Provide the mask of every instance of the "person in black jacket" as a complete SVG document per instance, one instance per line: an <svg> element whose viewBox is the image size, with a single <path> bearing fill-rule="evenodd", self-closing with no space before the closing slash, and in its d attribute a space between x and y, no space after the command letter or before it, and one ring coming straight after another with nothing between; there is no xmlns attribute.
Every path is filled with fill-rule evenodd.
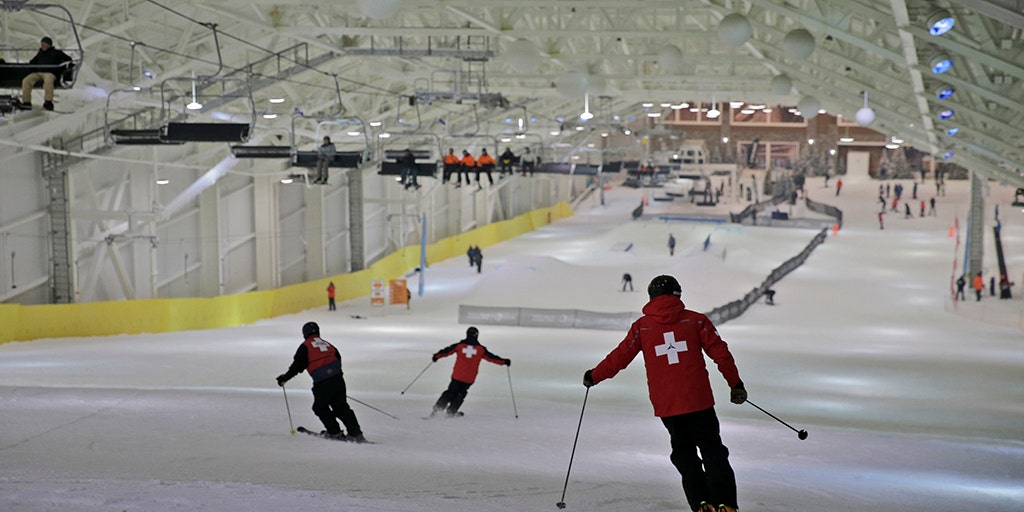
<svg viewBox="0 0 1024 512"><path fill-rule="evenodd" d="M417 166L414 155L410 149L406 149L399 161L402 168L402 182L405 189L413 187L419 190L420 186L417 181Z"/></svg>
<svg viewBox="0 0 1024 512"><path fill-rule="evenodd" d="M313 411L323 424L326 430L322 433L324 437L361 443L367 442L364 436L354 412L347 403L346 385L343 377L341 357L337 349L327 341L321 338L318 323L308 321L302 328L304 340L297 350L288 371L276 378L277 384L283 387L287 381L303 371L307 371L313 380L312 392L314 397ZM343 423L347 431L347 435L339 429L338 418Z"/></svg>
<svg viewBox="0 0 1024 512"><path fill-rule="evenodd" d="M22 82L22 97L19 108L29 111L32 107L32 88L42 79L44 90L44 109L50 111L54 110L53 99L54 84L57 79L57 74L49 72L34 72L27 75ZM30 60L29 64L56 66L72 61L71 57L54 47L51 37L42 37L40 44L40 48L36 55Z"/></svg>

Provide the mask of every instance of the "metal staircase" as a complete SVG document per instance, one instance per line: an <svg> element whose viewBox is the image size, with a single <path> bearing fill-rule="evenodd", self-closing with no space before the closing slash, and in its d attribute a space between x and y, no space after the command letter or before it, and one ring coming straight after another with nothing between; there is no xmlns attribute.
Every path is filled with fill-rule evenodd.
<svg viewBox="0 0 1024 512"><path fill-rule="evenodd" d="M967 270L968 276L973 276L982 271L984 232L984 220L985 202L983 192L985 184L985 178L976 173L972 172L971 176L970 204L967 239Z"/></svg>
<svg viewBox="0 0 1024 512"><path fill-rule="evenodd" d="M64 154L56 153L42 153L42 173L46 184L49 203L47 208L50 226L50 259L52 267L50 279L51 303L73 303L75 298L75 288L73 268L70 205L68 185L68 163Z"/></svg>

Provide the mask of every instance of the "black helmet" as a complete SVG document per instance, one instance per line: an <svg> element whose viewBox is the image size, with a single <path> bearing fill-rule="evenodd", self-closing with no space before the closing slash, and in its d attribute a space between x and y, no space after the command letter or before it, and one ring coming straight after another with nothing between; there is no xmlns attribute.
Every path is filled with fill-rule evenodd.
<svg viewBox="0 0 1024 512"><path fill-rule="evenodd" d="M320 334L320 330L318 324L315 322L307 322L302 326L302 331L304 338L307 338L314 334Z"/></svg>
<svg viewBox="0 0 1024 512"><path fill-rule="evenodd" d="M663 295L674 295L678 297L681 296L681 288L678 282L674 277L667 275L659 275L652 280L648 287L648 294L651 299Z"/></svg>
<svg viewBox="0 0 1024 512"><path fill-rule="evenodd" d="M469 327L466 332L467 339L475 340L478 338L479 330L475 327Z"/></svg>

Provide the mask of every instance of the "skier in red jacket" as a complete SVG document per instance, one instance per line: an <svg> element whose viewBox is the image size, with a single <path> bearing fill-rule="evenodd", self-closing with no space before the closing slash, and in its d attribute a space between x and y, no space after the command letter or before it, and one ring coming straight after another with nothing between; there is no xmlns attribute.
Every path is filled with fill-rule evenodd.
<svg viewBox="0 0 1024 512"><path fill-rule="evenodd" d="M278 376L276 380L279 386L283 387L288 380L305 370L313 380L312 392L314 397L312 410L321 421L326 429L321 435L328 438L362 443L366 442L355 414L347 403L346 385L343 376L340 353L334 346L321 338L318 323L308 321L302 328L304 340L297 350L287 372ZM346 426L348 436L340 430L338 419Z"/></svg>
<svg viewBox="0 0 1024 512"><path fill-rule="evenodd" d="M691 509L696 512L735 512L737 503L735 475L728 460L728 450L721 440L719 422L714 409L714 399L704 357L705 353L712 359L731 388L731 402L742 405L747 396L732 355L710 320L703 314L687 309L681 300L681 287L674 277L662 275L653 279L648 288L650 300L643 308L643 316L633 323L623 341L595 367L584 374L584 385L589 387L614 376L629 365L639 352L643 353L651 402L656 416L660 418L670 434L672 450L670 459L681 475L684 492Z"/></svg>
<svg viewBox="0 0 1024 512"><path fill-rule="evenodd" d="M465 339L442 349L431 356L434 362L441 358L454 354L458 357L455 362L449 387L442 394L434 406L431 416L435 415L440 411L446 409L447 417L461 416L459 410L468 392L469 387L475 382L481 360L486 360L494 364L510 366L510 359L505 359L490 352L478 342L479 330L475 327L468 327Z"/></svg>

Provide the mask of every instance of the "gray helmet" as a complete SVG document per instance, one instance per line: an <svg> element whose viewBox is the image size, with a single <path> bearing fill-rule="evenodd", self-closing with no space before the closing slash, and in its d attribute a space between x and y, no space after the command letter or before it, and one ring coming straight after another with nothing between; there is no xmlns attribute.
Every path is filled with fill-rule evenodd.
<svg viewBox="0 0 1024 512"><path fill-rule="evenodd" d="M304 338L307 338L314 334L320 334L320 330L318 324L315 322L307 322L302 326L302 331Z"/></svg>
<svg viewBox="0 0 1024 512"><path fill-rule="evenodd" d="M648 294L651 299L663 295L674 295L678 297L681 296L681 288L678 282L674 277L667 275L659 275L652 280L648 287Z"/></svg>

